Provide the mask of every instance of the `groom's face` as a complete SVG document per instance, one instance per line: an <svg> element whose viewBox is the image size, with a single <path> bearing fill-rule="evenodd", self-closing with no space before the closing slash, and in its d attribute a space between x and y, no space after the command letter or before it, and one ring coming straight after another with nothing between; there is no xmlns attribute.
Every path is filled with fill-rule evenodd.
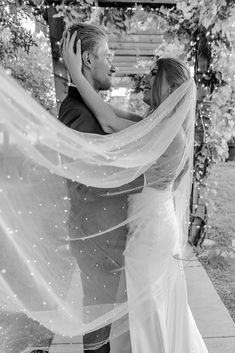
<svg viewBox="0 0 235 353"><path fill-rule="evenodd" d="M91 71L92 79L94 88L98 91L102 90L106 90L110 89L111 85L111 78L115 71L115 67L112 64L112 54L109 49L108 44L106 39L101 39L97 44L97 45L93 53L90 54L93 56Z"/></svg>

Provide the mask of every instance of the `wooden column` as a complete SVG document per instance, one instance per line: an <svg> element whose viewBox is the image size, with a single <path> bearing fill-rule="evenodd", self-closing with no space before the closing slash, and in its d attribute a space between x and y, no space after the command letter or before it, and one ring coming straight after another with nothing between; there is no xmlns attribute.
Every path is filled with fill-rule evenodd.
<svg viewBox="0 0 235 353"><path fill-rule="evenodd" d="M195 79L197 86L197 109L196 116L195 137L194 160L194 166L195 170L194 177L194 182L192 187L191 204L191 225L189 229L189 239L192 244L196 246L202 244L206 234L207 216L206 193L206 180L208 172L208 167L210 163L210 156L211 152L207 143L206 138L210 125L210 121L208 115L208 110L210 107L210 101L206 100L206 96L211 92L212 87L205 85L205 78L210 75L209 67L211 58L206 36L205 35L205 31L199 29L194 38L197 43L195 60Z"/></svg>
<svg viewBox="0 0 235 353"><path fill-rule="evenodd" d="M57 105L57 109L58 111L61 104L67 93L68 76L61 57L60 43L62 35L64 28L64 23L61 17L57 18L53 17L57 12L55 7L52 6L47 9L47 22L49 26L49 30L50 38L52 53L53 66L56 95Z"/></svg>

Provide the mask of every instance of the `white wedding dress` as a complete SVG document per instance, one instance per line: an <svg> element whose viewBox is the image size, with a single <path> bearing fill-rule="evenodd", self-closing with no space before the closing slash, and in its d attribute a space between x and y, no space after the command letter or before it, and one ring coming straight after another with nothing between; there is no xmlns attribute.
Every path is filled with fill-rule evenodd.
<svg viewBox="0 0 235 353"><path fill-rule="evenodd" d="M143 214L140 218L130 224L130 235L125 254L125 264L129 311L129 318L130 338L127 334L110 344L112 353L208 353L207 349L194 321L188 304L183 262L176 257L179 234L179 229L175 214L173 197L171 187L162 190L146 187L141 194L132 195L129 200L129 211L130 215L137 212Z"/></svg>

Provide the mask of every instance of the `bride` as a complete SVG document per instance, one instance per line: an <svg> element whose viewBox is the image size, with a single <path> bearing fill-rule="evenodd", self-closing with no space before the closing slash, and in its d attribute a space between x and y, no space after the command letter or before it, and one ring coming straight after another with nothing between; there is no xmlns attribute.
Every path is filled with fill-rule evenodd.
<svg viewBox="0 0 235 353"><path fill-rule="evenodd" d="M196 92L195 85L186 67L181 61L171 58L160 58L151 72L152 101L148 115L138 123L118 118L111 109L90 86L81 73L81 56L79 44L75 55L73 51L74 36L64 40L64 58L73 80L84 100L96 116L105 131L111 134L105 136L81 133L68 128L45 112L15 81L0 70L0 118L5 130L10 134L11 145L7 149L1 140L0 203L0 243L1 247L0 268L0 313L1 325L4 329L6 344L0 343L5 353L12 341L16 348L27 334L31 343L33 338L32 329L36 322L48 330L61 336L75 337L74 352L83 352L82 338L86 333L95 331L107 325L111 325L110 340L112 353L207 353L206 347L197 328L188 305L183 265L187 243L188 211L192 173L194 122ZM112 229L128 224L129 234L125 252L125 267L121 269L120 282L115 302L101 299L97 305L83 306L83 293L81 275L97 282L97 278L88 278L86 271L82 272L70 250L67 226L70 203L64 178L98 188L114 188L128 183L144 173L147 181L142 192L129 196L128 217L124 223L113 225ZM28 318L28 323L22 329L21 336L9 319L19 312ZM99 252L99 243L96 237L106 236L110 228L88 236L97 245L93 250L84 248L92 259L93 252ZM36 337L30 348L20 351L29 352L39 349ZM112 297L108 282L105 286L106 298ZM106 342L98 342L98 346L90 347L91 351L100 347ZM121 299L126 289L127 301ZM98 197L110 197L101 192ZM115 265L111 275L116 276Z"/></svg>
<svg viewBox="0 0 235 353"><path fill-rule="evenodd" d="M189 159L192 165L194 117L195 103L195 88L188 69L181 61L173 58L162 58L157 60L150 73L151 103L149 114L156 110L167 97L180 87L187 85L189 90L193 92L191 98L187 100L186 111L178 112L181 104L177 103L164 119L180 119L179 123L172 121L172 125L175 129L170 139L163 135L158 137L169 140L161 154L145 173L146 179L146 184L142 192L129 196L128 224L129 234L125 252L125 269L129 314L129 326L131 346L128 346L128 337L111 342L111 353L125 352L140 353L202 353L208 351L198 331L188 305L182 258L187 242L187 227L185 227L187 206L190 192L191 171L186 171ZM125 129L135 123L118 118L110 108L91 87L82 74L81 69L81 53L80 42L78 42L77 53L74 53L74 36L68 37L64 40L63 51L64 60L72 78L84 100L97 118L105 132L112 133ZM179 200L179 197L187 197L187 200ZM171 134L171 131L164 130L166 134Z"/></svg>

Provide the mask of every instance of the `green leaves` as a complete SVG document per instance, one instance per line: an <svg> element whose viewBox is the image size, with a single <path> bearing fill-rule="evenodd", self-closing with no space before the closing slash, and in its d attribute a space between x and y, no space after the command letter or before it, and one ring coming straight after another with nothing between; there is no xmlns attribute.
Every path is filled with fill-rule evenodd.
<svg viewBox="0 0 235 353"><path fill-rule="evenodd" d="M36 99L45 109L49 111L54 115L56 115L56 104L53 75L51 51L49 42L43 35L35 39L37 46L32 46L27 54L23 49L19 49L17 53L17 57L10 58L7 56L3 59L1 64L10 71L13 77L17 79L30 95Z"/></svg>

